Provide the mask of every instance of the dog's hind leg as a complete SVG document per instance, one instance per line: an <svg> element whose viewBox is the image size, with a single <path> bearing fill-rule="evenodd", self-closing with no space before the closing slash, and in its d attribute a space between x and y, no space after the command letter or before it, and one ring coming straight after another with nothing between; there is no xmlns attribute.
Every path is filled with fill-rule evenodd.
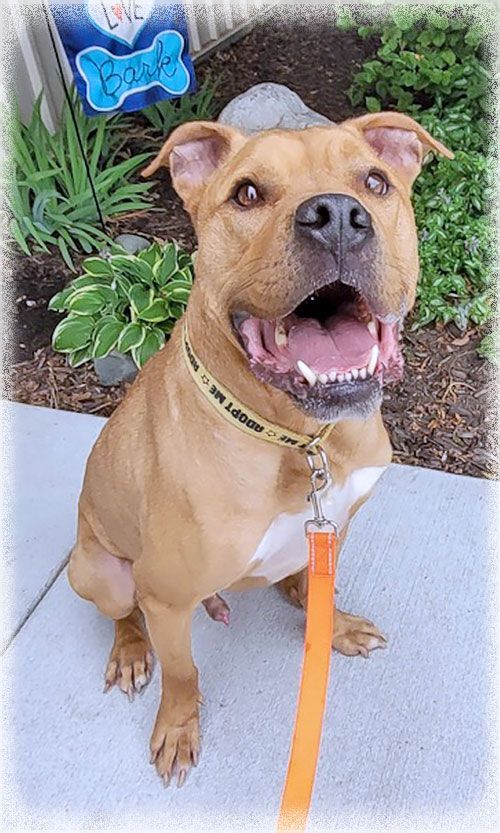
<svg viewBox="0 0 500 833"><path fill-rule="evenodd" d="M135 583L130 562L111 554L99 543L86 519L80 514L77 541L71 553L68 569L69 582L76 593L86 600L93 602L102 614L115 620L115 637L105 673L105 692L116 684L130 699L150 681L153 665L153 655L150 641L146 631L143 616L136 604L135 597Z"/></svg>
<svg viewBox="0 0 500 833"><path fill-rule="evenodd" d="M135 584L132 572L132 565L130 561L113 555L100 544L87 521L80 514L77 541L71 552L68 567L68 579L74 591L83 598L94 603L103 615L116 620L125 618L131 614L136 606L135 595Z"/></svg>
<svg viewBox="0 0 500 833"><path fill-rule="evenodd" d="M139 608L135 608L131 614L123 619L115 621L115 637L105 674L105 691L116 685L132 700L136 692L140 692L149 681L151 677L153 666L153 656L152 647L146 630L143 616Z"/></svg>

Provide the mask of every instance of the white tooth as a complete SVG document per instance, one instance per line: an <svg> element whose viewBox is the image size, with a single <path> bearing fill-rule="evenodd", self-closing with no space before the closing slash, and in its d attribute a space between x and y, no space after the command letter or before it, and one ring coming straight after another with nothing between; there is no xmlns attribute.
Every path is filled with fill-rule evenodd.
<svg viewBox="0 0 500 833"><path fill-rule="evenodd" d="M367 326L370 333L374 338L378 338L378 335L377 326L374 320L372 319Z"/></svg>
<svg viewBox="0 0 500 833"><path fill-rule="evenodd" d="M345 378L345 374L341 373L340 372L337 376L337 381L339 382L343 382Z"/></svg>
<svg viewBox="0 0 500 833"><path fill-rule="evenodd" d="M365 366L364 368L363 368L359 370L359 378L364 379L362 380L366 379L367 375L367 370Z"/></svg>
<svg viewBox="0 0 500 833"><path fill-rule="evenodd" d="M298 360L297 363L297 367L300 372L304 377L311 387L316 383L317 377L315 373L304 361Z"/></svg>
<svg viewBox="0 0 500 833"><path fill-rule="evenodd" d="M329 378L331 382L335 382L337 378L337 373L334 371L333 371L329 373Z"/></svg>
<svg viewBox="0 0 500 833"><path fill-rule="evenodd" d="M326 374L320 374L318 377L320 383L325 384L328 382L328 375Z"/></svg>
<svg viewBox="0 0 500 833"><path fill-rule="evenodd" d="M278 348L286 348L288 344L288 339L283 322L281 321L277 321L275 327L275 331L274 335L276 344Z"/></svg>
<svg viewBox="0 0 500 833"><path fill-rule="evenodd" d="M352 381L352 376L351 372L347 372L345 375L345 381Z"/></svg>
<svg viewBox="0 0 500 833"><path fill-rule="evenodd" d="M372 348L369 362L367 366L367 371L369 375L373 374L376 368L377 363L379 354L379 349L378 345L374 345Z"/></svg>
<svg viewBox="0 0 500 833"><path fill-rule="evenodd" d="M354 368L351 372L353 379L357 380L359 373L358 369Z"/></svg>

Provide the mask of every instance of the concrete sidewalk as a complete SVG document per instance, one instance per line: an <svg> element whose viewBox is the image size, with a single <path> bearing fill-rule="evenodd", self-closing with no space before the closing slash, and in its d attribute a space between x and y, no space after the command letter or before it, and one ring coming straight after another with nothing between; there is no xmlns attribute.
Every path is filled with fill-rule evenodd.
<svg viewBox="0 0 500 833"><path fill-rule="evenodd" d="M148 744L159 695L158 668L149 687L131 705L117 689L102 695L104 667L111 643L112 625L69 590L64 567L74 532L76 502L86 456L104 420L5 402L16 461L11 546L6 555L7 575L14 590L9 645L3 657L3 675L9 699L7 727L11 750L3 755L9 787L4 800L5 829L200 830L208 833L241 829L272 830L285 774L301 661L304 617L272 588L245 594L227 594L233 615L229 629L210 621L202 609L194 617L194 650L205 700L202 712L203 749L200 763L181 790L164 788L148 763ZM372 618L389 637L389 647L366 660L333 655L327 716L309 831L399 829L494 830L495 824L491 755L493 715L489 687L492 666L491 609L492 559L485 541L494 486L486 481L395 465L382 478L374 497L358 514L341 560L338 580L340 608Z"/></svg>

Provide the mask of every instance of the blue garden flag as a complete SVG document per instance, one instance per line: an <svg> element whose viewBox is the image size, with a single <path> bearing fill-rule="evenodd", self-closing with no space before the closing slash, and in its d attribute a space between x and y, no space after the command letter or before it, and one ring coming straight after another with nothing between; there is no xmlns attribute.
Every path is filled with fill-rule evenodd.
<svg viewBox="0 0 500 833"><path fill-rule="evenodd" d="M83 2L66 4L51 1L50 8L74 75L76 86L83 103L84 111L89 115L105 114L120 110L128 112L142 109L165 99L176 97L196 89L196 82L189 50L186 21L182 5L167 5L159 0L87 0Z"/></svg>

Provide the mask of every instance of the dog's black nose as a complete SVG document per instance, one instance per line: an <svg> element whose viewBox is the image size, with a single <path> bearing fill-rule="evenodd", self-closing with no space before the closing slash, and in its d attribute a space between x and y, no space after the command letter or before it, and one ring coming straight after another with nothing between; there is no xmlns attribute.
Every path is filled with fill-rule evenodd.
<svg viewBox="0 0 500 833"><path fill-rule="evenodd" d="M367 241L373 234L373 228L370 214L355 198L341 194L321 194L311 198L299 205L295 217L295 227L297 236L315 241L323 247L332 250L341 249L355 249Z"/></svg>

